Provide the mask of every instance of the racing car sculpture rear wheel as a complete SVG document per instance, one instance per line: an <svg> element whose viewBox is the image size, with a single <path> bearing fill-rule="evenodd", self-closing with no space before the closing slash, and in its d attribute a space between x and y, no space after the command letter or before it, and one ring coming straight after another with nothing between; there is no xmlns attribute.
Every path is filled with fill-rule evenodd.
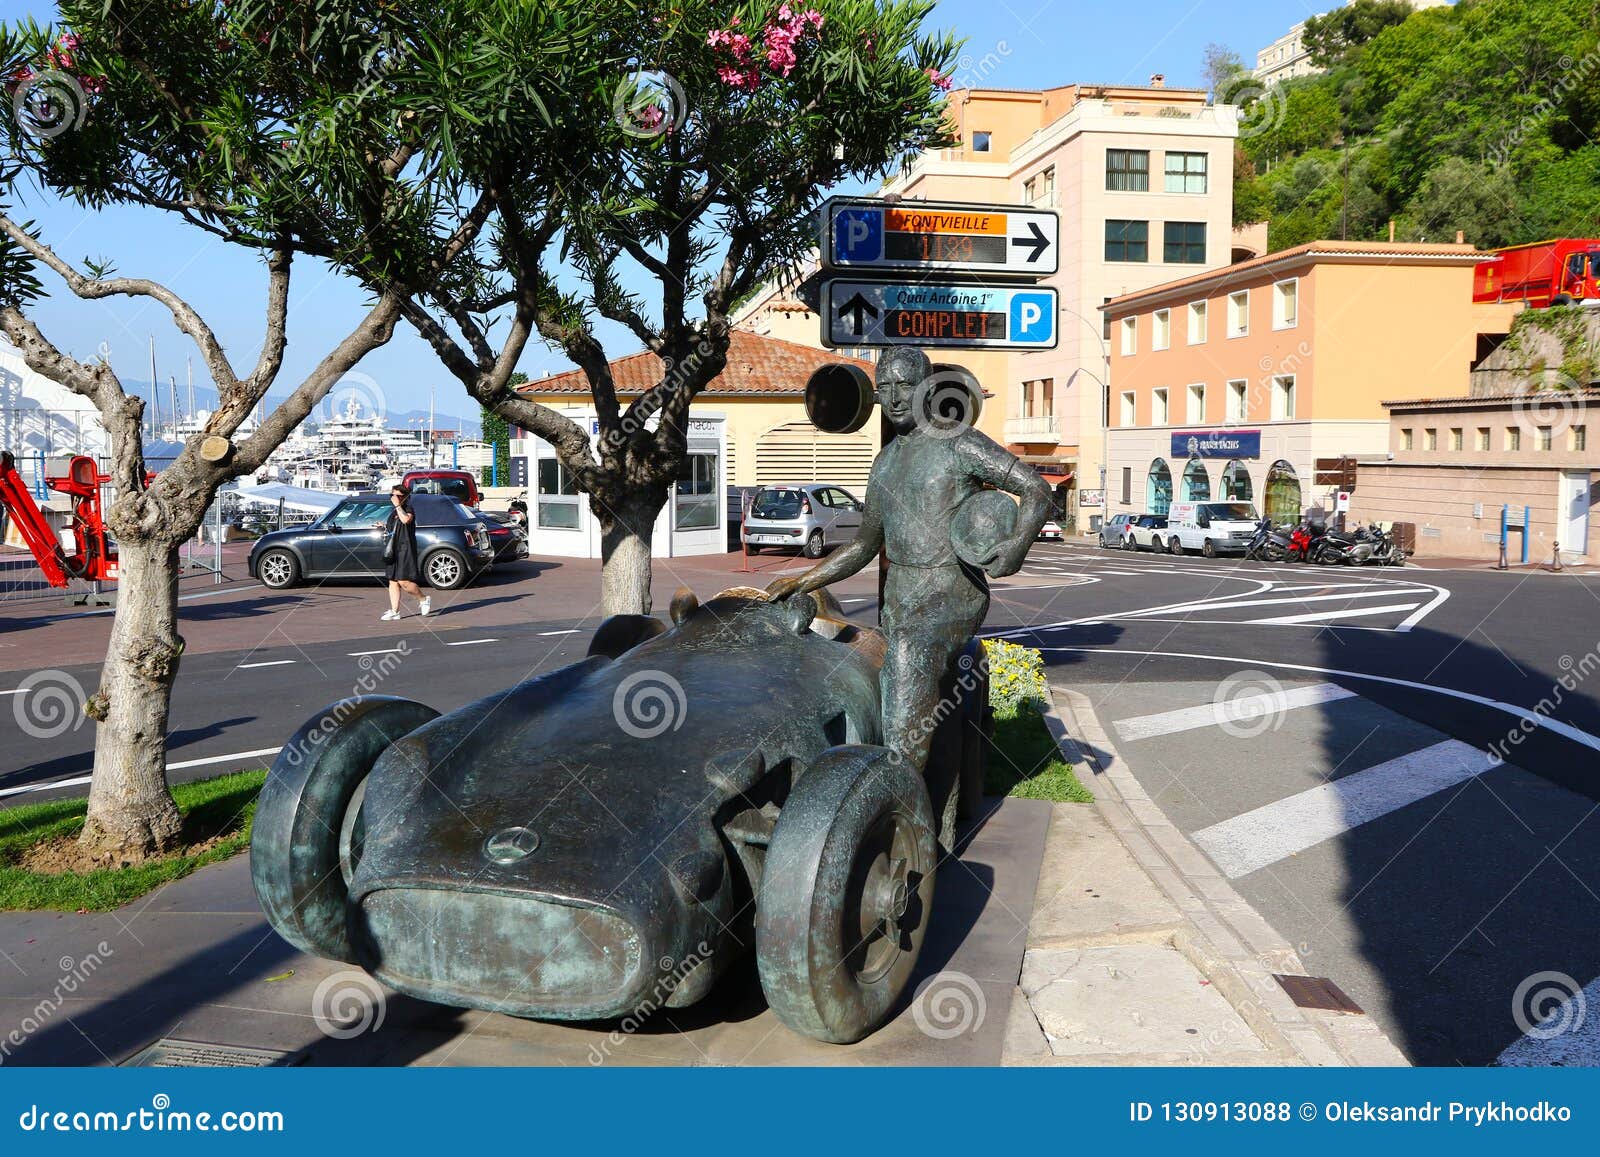
<svg viewBox="0 0 1600 1157"><path fill-rule="evenodd" d="M888 1015L915 967L931 911L936 853L933 812L922 777L880 746L850 745L828 749L802 774L781 810L766 857L756 915L757 964L768 1003L782 1023L800 1034L832 1043L850 1043L865 1037Z"/></svg>
<svg viewBox="0 0 1600 1157"><path fill-rule="evenodd" d="M251 834L251 870L255 889L271 925L289 942L306 951L332 959L355 962L347 924L348 879L357 858L362 827L357 817L367 776L383 752L404 735L439 716L438 711L419 703L391 696L358 696L335 703L306 722L282 748L260 793Z"/></svg>

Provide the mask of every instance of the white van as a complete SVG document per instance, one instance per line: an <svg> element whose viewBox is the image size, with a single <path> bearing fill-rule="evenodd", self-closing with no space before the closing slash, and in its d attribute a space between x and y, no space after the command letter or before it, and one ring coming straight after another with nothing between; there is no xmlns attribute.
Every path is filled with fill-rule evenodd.
<svg viewBox="0 0 1600 1157"><path fill-rule="evenodd" d="M1173 502L1169 508L1167 528L1167 546L1172 554L1181 554L1188 550L1200 550L1207 558L1228 552L1245 552L1255 533L1260 518L1253 503L1233 501L1203 502Z"/></svg>

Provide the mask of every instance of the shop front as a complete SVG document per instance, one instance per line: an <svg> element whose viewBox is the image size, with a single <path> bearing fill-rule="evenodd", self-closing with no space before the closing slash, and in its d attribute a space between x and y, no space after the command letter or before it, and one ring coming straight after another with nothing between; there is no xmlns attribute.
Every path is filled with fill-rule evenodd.
<svg viewBox="0 0 1600 1157"><path fill-rule="evenodd" d="M686 462L653 529L652 553L656 558L725 552L726 547L726 415L696 410L690 416ZM588 496L578 490L574 480L548 443L531 437L524 444L531 463L528 495L530 554L586 558L601 558L600 524L590 508ZM559 411L590 433L591 443L598 437L598 423L593 408L564 408Z"/></svg>

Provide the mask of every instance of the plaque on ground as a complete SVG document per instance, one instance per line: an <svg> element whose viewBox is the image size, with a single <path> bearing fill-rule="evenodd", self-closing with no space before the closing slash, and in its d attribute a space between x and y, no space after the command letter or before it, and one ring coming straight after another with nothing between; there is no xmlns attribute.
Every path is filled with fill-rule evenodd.
<svg viewBox="0 0 1600 1157"><path fill-rule="evenodd" d="M282 1066L291 1064L292 1053L258 1048L170 1038L163 1038L154 1042L123 1063L123 1067L206 1067L237 1068Z"/></svg>

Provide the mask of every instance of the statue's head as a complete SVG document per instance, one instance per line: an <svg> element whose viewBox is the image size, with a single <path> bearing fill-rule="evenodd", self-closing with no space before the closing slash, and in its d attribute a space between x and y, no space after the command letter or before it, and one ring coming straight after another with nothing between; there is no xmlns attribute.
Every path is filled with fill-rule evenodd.
<svg viewBox="0 0 1600 1157"><path fill-rule="evenodd" d="M893 347L882 355L877 364L876 375L877 397L883 412L897 433L907 433L918 424L918 416L915 411L918 388L931 372L931 362L922 350L911 347Z"/></svg>

